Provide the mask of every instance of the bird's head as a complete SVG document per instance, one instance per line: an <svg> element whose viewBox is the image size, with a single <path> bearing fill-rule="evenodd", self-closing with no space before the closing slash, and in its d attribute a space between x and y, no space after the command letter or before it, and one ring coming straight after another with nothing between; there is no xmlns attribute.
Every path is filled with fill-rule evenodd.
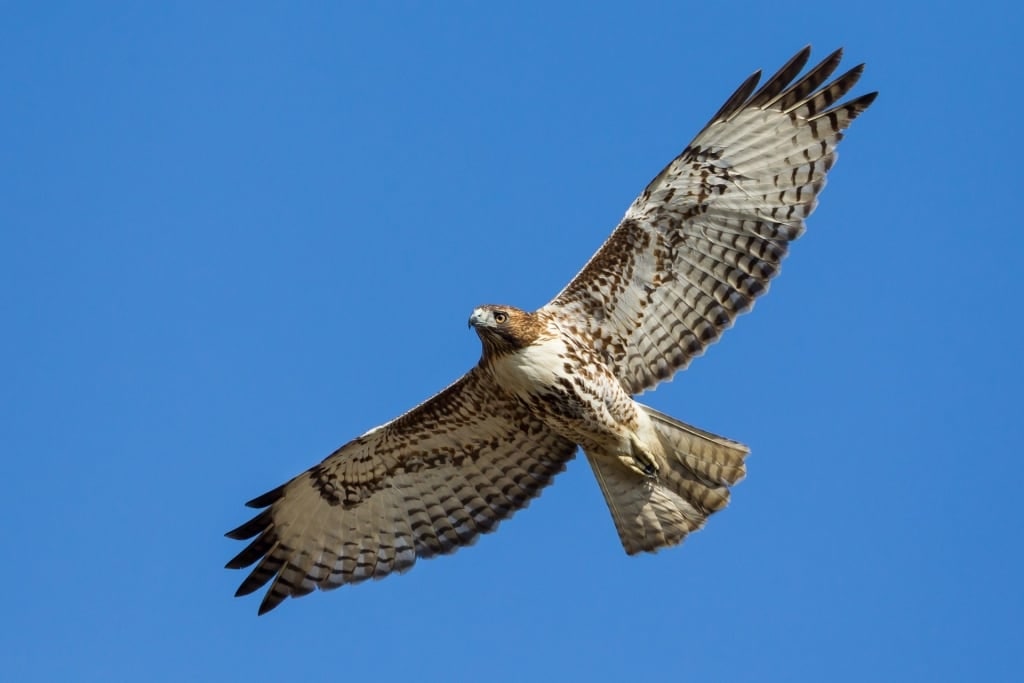
<svg viewBox="0 0 1024 683"><path fill-rule="evenodd" d="M483 343L485 353L503 353L518 350L533 342L543 330L543 326L537 314L524 311L515 307L498 305L485 305L474 309L469 319L469 326L474 328Z"/></svg>

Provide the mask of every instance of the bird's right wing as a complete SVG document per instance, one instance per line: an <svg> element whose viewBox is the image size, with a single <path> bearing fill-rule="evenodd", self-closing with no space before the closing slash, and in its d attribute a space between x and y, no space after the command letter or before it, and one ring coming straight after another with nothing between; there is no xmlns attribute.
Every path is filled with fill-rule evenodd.
<svg viewBox="0 0 1024 683"><path fill-rule="evenodd" d="M271 582L259 611L264 614L289 596L302 596L317 588L328 589L409 569L417 559L448 553L475 541L479 534L494 530L498 523L529 503L573 457L577 445L557 435L529 414L524 407L499 389L489 375L477 367L439 394L400 417L344 445L318 465L246 505L265 509L250 521L228 533L229 538L253 541L226 565L229 569L256 565L236 594L246 595Z"/></svg>

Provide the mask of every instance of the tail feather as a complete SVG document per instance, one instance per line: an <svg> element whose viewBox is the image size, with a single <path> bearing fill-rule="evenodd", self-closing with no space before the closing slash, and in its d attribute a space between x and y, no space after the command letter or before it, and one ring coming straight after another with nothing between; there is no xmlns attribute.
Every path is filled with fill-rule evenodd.
<svg viewBox="0 0 1024 683"><path fill-rule="evenodd" d="M743 479L746 473L745 460L750 448L742 444L694 427L646 406L639 405L651 419L666 451L670 459L674 456L695 475L715 484L729 486L736 484Z"/></svg>
<svg viewBox="0 0 1024 683"><path fill-rule="evenodd" d="M659 472L653 476L646 476L622 465L619 459L587 453L588 459L605 497L625 551L631 555L643 551L651 552L680 543L687 534L702 527L709 515L725 507L729 500L729 487L742 479L745 473L744 459L750 450L741 444L690 426L645 406L640 406L650 417L665 455L658 457Z"/></svg>

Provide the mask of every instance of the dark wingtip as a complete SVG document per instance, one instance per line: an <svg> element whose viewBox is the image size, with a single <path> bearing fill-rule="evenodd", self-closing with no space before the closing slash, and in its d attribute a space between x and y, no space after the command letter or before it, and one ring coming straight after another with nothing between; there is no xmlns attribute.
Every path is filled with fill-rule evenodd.
<svg viewBox="0 0 1024 683"><path fill-rule="evenodd" d="M874 91L861 96L851 101L849 104L853 106L860 111L862 111L872 104L878 96L878 91Z"/></svg>
<svg viewBox="0 0 1024 683"><path fill-rule="evenodd" d="M225 536L234 540L246 540L255 536L263 531L272 525L271 510L265 510L248 521L226 533Z"/></svg>
<svg viewBox="0 0 1024 683"><path fill-rule="evenodd" d="M743 104L744 108L763 106L771 101L778 95L783 92L804 68L809 60L811 51L809 44L792 57L770 77L766 81L762 87Z"/></svg>
<svg viewBox="0 0 1024 683"><path fill-rule="evenodd" d="M742 107L749 97L754 91L761 78L762 74L762 70L757 70L746 79L734 92L726 101L709 121L705 129L719 120L726 119Z"/></svg>
<svg viewBox="0 0 1024 683"><path fill-rule="evenodd" d="M829 75L834 72L841 62L844 54L844 48L840 47L835 50L824 58L819 64L815 66L812 70L816 70L821 69L826 70ZM863 68L863 63L859 66Z"/></svg>
<svg viewBox="0 0 1024 683"><path fill-rule="evenodd" d="M224 566L225 569L239 569L243 568L247 566L252 563L245 563L242 557L243 553L240 553L228 561Z"/></svg>
<svg viewBox="0 0 1024 683"><path fill-rule="evenodd" d="M246 506L252 508L264 508L271 505L283 496L284 490L287 484L283 484L245 503Z"/></svg>
<svg viewBox="0 0 1024 683"><path fill-rule="evenodd" d="M253 541L227 563L224 568L231 569L240 569L251 565L262 558L270 552L276 542L276 537L274 533L271 529L266 529L260 537Z"/></svg>
<svg viewBox="0 0 1024 683"><path fill-rule="evenodd" d="M267 592L258 609L258 616L262 616L271 611L281 604L288 595L278 595L272 590Z"/></svg>
<svg viewBox="0 0 1024 683"><path fill-rule="evenodd" d="M838 111L843 111L848 118L847 125L867 109L874 101L879 93L876 91L859 96L849 101L836 106L822 113L814 118L818 118L830 115Z"/></svg>
<svg viewBox="0 0 1024 683"><path fill-rule="evenodd" d="M249 595L260 589L276 576L281 564L271 559L266 559L255 567L252 571L239 586L235 593L235 597L241 597Z"/></svg>
<svg viewBox="0 0 1024 683"><path fill-rule="evenodd" d="M256 585L251 585L247 582L242 584L241 584L234 594L234 597L244 597L251 594L259 589L262 586Z"/></svg>

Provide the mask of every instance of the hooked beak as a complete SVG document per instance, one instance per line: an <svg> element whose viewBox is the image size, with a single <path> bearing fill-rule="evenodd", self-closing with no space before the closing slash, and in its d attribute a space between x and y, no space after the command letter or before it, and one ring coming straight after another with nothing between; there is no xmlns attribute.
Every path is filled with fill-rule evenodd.
<svg viewBox="0 0 1024 683"><path fill-rule="evenodd" d="M476 327L484 322L485 318L485 313L479 309L475 309L470 317L468 321L468 327Z"/></svg>

